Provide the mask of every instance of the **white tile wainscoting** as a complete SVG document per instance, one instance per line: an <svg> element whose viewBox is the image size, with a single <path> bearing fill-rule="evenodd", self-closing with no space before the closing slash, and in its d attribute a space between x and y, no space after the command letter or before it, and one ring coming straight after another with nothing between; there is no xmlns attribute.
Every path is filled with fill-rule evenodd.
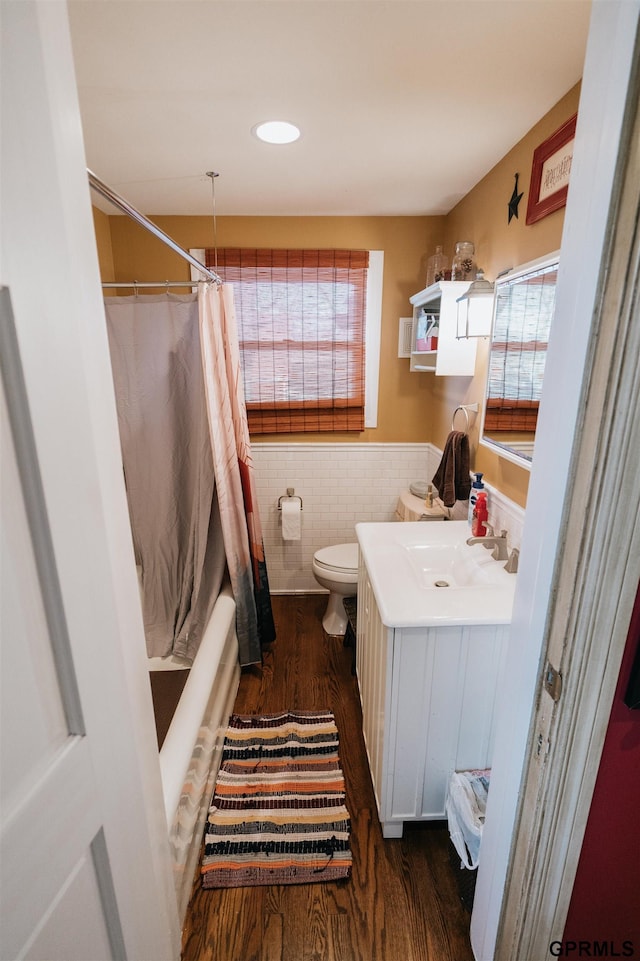
<svg viewBox="0 0 640 961"><path fill-rule="evenodd" d="M303 593L322 592L312 573L312 555L321 547L356 540L355 523L362 521L393 521L398 495L414 481L430 481L440 462L443 452L432 444L298 444L253 442L252 449L259 509L262 526L270 589L272 593ZM488 486L490 522L496 529L505 528L509 531L509 545L519 547L524 511ZM301 533L300 541L283 541L278 501L291 486L303 502Z"/></svg>

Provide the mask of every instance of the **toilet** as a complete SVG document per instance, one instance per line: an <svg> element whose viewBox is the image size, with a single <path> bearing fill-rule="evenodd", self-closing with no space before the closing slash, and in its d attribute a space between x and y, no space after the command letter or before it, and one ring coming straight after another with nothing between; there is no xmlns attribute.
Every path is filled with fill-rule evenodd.
<svg viewBox="0 0 640 961"><path fill-rule="evenodd" d="M322 622L324 630L331 635L344 636L347 626L347 618L343 603L343 597L356 595L357 589L359 554L358 542L334 545L320 549L314 553L312 567L313 573L319 584L329 590L329 600Z"/></svg>

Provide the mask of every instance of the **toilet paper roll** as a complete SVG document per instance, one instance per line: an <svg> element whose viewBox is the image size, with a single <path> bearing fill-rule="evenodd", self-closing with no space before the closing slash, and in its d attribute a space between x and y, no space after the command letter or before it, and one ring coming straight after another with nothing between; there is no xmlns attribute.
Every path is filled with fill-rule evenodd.
<svg viewBox="0 0 640 961"><path fill-rule="evenodd" d="M283 540L288 541L295 541L300 540L301 534L301 503L299 498L291 498L282 501L281 509L282 517L282 532Z"/></svg>

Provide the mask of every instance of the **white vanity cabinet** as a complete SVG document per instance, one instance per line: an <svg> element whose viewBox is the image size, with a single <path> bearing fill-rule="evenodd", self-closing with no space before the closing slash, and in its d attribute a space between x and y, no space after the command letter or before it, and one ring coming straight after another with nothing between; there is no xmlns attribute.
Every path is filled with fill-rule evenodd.
<svg viewBox="0 0 640 961"><path fill-rule="evenodd" d="M430 371L438 375L463 376L475 374L476 344L476 339L456 339L457 307L456 301L470 286L470 282L450 281L439 281L409 298L413 308L413 327L410 371ZM435 350L420 349L420 336L424 323L424 318L438 316L439 322L438 342Z"/></svg>
<svg viewBox="0 0 640 961"><path fill-rule="evenodd" d="M497 624L393 628L383 623L361 550L358 587L356 662L363 717L363 731L380 820L385 838L402 837L404 821L445 819L445 796L452 771L491 767L498 699L502 683L509 625Z"/></svg>

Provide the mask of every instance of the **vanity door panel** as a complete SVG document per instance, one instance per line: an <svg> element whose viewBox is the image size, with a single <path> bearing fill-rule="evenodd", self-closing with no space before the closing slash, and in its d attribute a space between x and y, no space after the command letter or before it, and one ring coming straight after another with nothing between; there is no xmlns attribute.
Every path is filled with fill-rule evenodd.
<svg viewBox="0 0 640 961"><path fill-rule="evenodd" d="M462 693L457 747L455 757L455 770L464 770L489 767L491 763L500 698L504 683L504 671L509 627L498 625L468 627L469 637L463 648L464 663L461 667Z"/></svg>
<svg viewBox="0 0 640 961"><path fill-rule="evenodd" d="M382 821L382 811L391 771L387 756L389 747L388 726L390 722L389 710L391 701L390 693L391 677L390 663L393 650L392 637L393 632L382 623L365 566L361 561L359 573L358 590L356 668L363 718L363 734L378 811Z"/></svg>

